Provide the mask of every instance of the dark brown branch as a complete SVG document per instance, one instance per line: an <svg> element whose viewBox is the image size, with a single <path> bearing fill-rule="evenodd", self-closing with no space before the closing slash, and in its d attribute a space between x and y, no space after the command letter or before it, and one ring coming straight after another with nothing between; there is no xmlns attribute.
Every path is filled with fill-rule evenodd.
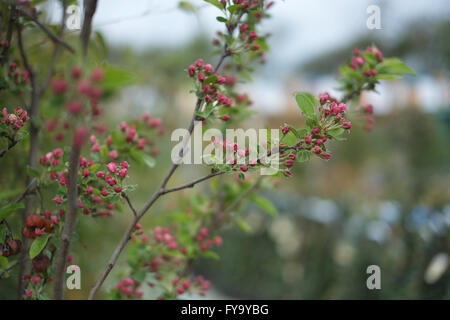
<svg viewBox="0 0 450 320"><path fill-rule="evenodd" d="M92 22L97 6L97 0L84 0L84 13L83 26L80 34L80 38L82 49L82 53L85 58L87 56L88 46L91 34L92 28Z"/></svg>
<svg viewBox="0 0 450 320"><path fill-rule="evenodd" d="M11 5L10 14L7 32L6 35L6 40L8 41L8 45L4 47L1 53L0 64L0 66L3 66L8 60L12 37L15 22L16 18L16 13L17 13L15 5Z"/></svg>
<svg viewBox="0 0 450 320"><path fill-rule="evenodd" d="M74 143L71 150L69 162L68 193L67 209L64 226L61 236L61 242L57 253L57 257L55 265L54 278L54 285L53 300L60 300L64 299L64 291L65 269L76 222L76 218L78 206L78 189L77 180L79 163L79 159L82 147Z"/></svg>
<svg viewBox="0 0 450 320"><path fill-rule="evenodd" d="M189 183L176 187L168 189L164 189L161 193L161 195L165 195L165 194L174 192L189 188L192 188L197 184L207 180L213 177L224 174L224 172L215 172L195 180Z"/></svg>
<svg viewBox="0 0 450 320"><path fill-rule="evenodd" d="M31 119L37 118L39 115L39 88L35 72L30 63L26 52L24 46L22 35L22 26L18 23L16 23L19 52L24 66L29 74L31 85L31 100L27 111ZM36 168L38 156L39 138L38 140L39 129L35 122L29 120L30 126L30 130L29 134L30 138L28 157L28 165L32 168ZM22 299L23 295L24 285L23 275L26 273L28 257L27 253L29 244L29 239L23 236L22 238L23 248L20 253L19 260L19 272L18 299ZM28 213L32 210L32 200L26 197L25 208L22 212L22 219L24 224ZM31 181L28 176L25 184L29 185Z"/></svg>
<svg viewBox="0 0 450 320"><path fill-rule="evenodd" d="M19 203L20 202L29 194L34 191L34 190L37 186L36 185L37 180L34 178L33 178L21 195L15 200L15 203Z"/></svg>
<svg viewBox="0 0 450 320"><path fill-rule="evenodd" d="M78 203L78 178L79 160L81 152L81 146L74 140L71 151L69 162L68 205L66 217L63 230L61 236L61 244L58 250L58 254L55 266L55 277L53 297L54 300L64 300L64 290L65 268L75 227L77 215ZM80 38L83 51L83 56L86 57L91 30L92 21L97 5L97 0L85 0L85 16L81 33Z"/></svg>
<svg viewBox="0 0 450 320"><path fill-rule="evenodd" d="M37 19L33 14L29 13L26 9L19 7L17 9L19 13L20 13L32 20L38 27L46 33L53 42L61 44L65 48L72 53L75 53L75 51L71 45L70 45L57 35L49 28L44 24Z"/></svg>
<svg viewBox="0 0 450 320"><path fill-rule="evenodd" d="M9 146L1 150L0 151L0 158L2 157L10 150L14 147L15 147L17 143L18 143L22 140L20 137L18 140L14 139L7 145Z"/></svg>

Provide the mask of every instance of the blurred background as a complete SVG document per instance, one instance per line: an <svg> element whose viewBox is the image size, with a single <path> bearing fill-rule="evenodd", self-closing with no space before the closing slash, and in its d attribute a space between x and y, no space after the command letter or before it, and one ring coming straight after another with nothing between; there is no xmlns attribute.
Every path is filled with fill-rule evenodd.
<svg viewBox="0 0 450 320"><path fill-rule="evenodd" d="M206 298L268 299L450 299L450 73L450 7L446 0L386 1L278 0L272 10L272 18L263 24L263 31L272 35L266 64L259 67L250 84L241 85L254 102L253 107L257 114L247 126L279 128L287 120L300 127L302 118L292 96L293 91L329 92L339 95L335 89L338 66L344 64L354 48L375 44L388 56L399 56L418 73L380 86L379 93L362 96L362 103L373 103L377 122L372 132L365 132L362 123L353 130L347 141L331 145L332 161L314 160L296 166L292 179L284 179L277 190L264 195L278 207L278 216L270 217L249 204L242 214L252 229L250 235L231 227L223 230L224 245L217 250L222 259L198 261L193 269L211 280L214 289ZM180 7L179 1L135 0L131 1L109 0L100 2L94 22L95 35L103 44L98 50L105 54L109 63L136 73L137 82L121 91L119 96L107 106L111 120L130 119L145 111L163 118L168 132L187 125L196 99L189 92L191 84L184 71L198 56L214 63L212 40L220 25L215 19L217 11L199 0L191 0ZM83 228L74 250L74 261L80 265L83 272L82 291L69 293L70 298L86 298L89 287L110 255L130 217L126 211L107 221L82 220ZM140 186L132 196L138 204L144 202L154 189L170 163L170 134L160 138L160 157L156 169L132 168L132 182ZM174 198L182 195L171 195L157 204L152 215L143 220L148 229L174 207ZM368 290L366 268L373 264L381 267L381 290ZM381 29L369 30L366 25L368 5L377 4L381 10ZM190 166L178 171L172 183L187 181L205 169ZM59 17L58 3L50 1L47 7L50 19ZM116 284L114 273L104 286L108 289ZM205 183L197 192L209 187ZM4 289L0 295L9 296Z"/></svg>

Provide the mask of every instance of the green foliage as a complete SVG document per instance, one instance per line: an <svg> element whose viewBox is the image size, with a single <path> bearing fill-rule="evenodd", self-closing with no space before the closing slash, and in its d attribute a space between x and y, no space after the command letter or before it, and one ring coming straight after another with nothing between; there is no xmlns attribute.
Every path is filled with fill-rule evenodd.
<svg viewBox="0 0 450 320"><path fill-rule="evenodd" d="M317 106L318 102L316 98L316 97L309 93L305 92L300 92L294 94L298 107L300 108L304 116L310 119L314 119L315 117L315 107Z"/></svg>
<svg viewBox="0 0 450 320"><path fill-rule="evenodd" d="M24 208L24 204L20 202L21 203L11 203L4 206L0 208L0 220L6 219L8 217L12 214Z"/></svg>
<svg viewBox="0 0 450 320"><path fill-rule="evenodd" d="M46 246L48 241L51 236L52 235L48 233L36 238L32 243L30 247L29 253L30 259L31 259L35 258L38 254L42 252L42 251L45 247Z"/></svg>

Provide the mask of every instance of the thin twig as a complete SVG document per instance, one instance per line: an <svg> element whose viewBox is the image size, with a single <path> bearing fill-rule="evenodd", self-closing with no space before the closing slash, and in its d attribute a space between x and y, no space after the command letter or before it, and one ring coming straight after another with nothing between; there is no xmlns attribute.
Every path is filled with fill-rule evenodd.
<svg viewBox="0 0 450 320"><path fill-rule="evenodd" d="M21 202L25 197L33 191L36 187L35 185L37 181L34 177L29 184L28 184L26 188L23 192L14 202L17 203Z"/></svg>
<svg viewBox="0 0 450 320"><path fill-rule="evenodd" d="M24 15L30 19L42 30L56 43L59 43L72 53L76 53L75 52L74 48L65 41L59 36L57 35L49 28L44 24L37 19L33 14L29 13L26 9L19 7L17 9L19 13L23 14Z"/></svg>
<svg viewBox="0 0 450 320"><path fill-rule="evenodd" d="M137 212L133 205L132 204L127 194L126 193L122 193L122 197L126 199L127 202L135 217L137 217Z"/></svg>
<svg viewBox="0 0 450 320"><path fill-rule="evenodd" d="M213 177L224 174L226 172L220 171L219 172L215 172L198 179L195 180L189 183L184 184L177 187L175 187L168 189L164 189L161 193L161 195L164 195L173 192L178 191L189 188L193 188L195 185L199 183L207 180Z"/></svg>

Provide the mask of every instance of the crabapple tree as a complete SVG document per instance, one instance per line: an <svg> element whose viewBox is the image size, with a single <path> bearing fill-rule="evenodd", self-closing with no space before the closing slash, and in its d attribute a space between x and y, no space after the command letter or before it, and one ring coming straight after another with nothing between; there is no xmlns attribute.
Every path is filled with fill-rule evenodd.
<svg viewBox="0 0 450 320"><path fill-rule="evenodd" d="M291 167L301 165L313 157L330 161L329 141L343 141L357 121L370 131L374 126L373 105L359 106L359 97L363 91L375 91L378 82L414 72L397 58L386 58L375 44L361 50L356 48L347 63L340 68L339 86L343 96L337 98L325 92L317 96L303 91L293 93L305 126L299 129L288 123L280 123L279 149L273 151L270 144L257 146L256 151L232 141L215 139L212 143L233 155L220 164L204 164L208 173L182 185L169 187L170 181L182 164L172 163L161 181L142 207L137 207L132 200L132 194L136 187L130 182L129 167L144 164L151 174L159 154L158 143L165 139L165 121L147 112L133 119L124 119L109 126L103 105L115 97L119 90L130 83L130 73L102 62L95 49L99 47L98 39L90 39L91 27L97 6L97 0L85 0L84 19L79 37L65 33L66 8L75 1L59 0L63 10L59 25L49 25L43 12L35 4L41 1L10 0L0 3L0 92L2 104L0 116L0 140L1 184L20 187L19 192L0 192L0 278L7 277L12 268L20 268L18 288L19 299L63 299L67 264L74 263L70 245L78 230L77 219L113 219L118 212L129 212L129 224L117 240L117 245L92 286L88 299L94 299L113 268L119 269L120 279L106 294L112 299L173 299L188 293L206 294L211 283L202 276L193 274L192 263L200 257L219 258L214 249L223 243L219 231L224 225L233 224L245 231L249 228L238 212L250 200L269 214L276 214L276 206L257 193L260 189L277 187L282 180L292 176ZM254 115L251 97L240 89L239 83L251 81L251 75L257 65L265 62L269 36L260 30L261 22L269 18L274 1L254 0L204 0L217 9L217 21L221 28L212 42L217 54L217 61L205 61L201 57L186 66L185 74L192 84L191 92L196 98L195 108L186 129L191 135L197 123L223 131ZM164 223L148 231L143 228L141 219L151 215L153 205L160 199L173 193L193 187L206 181L210 183L207 195L193 191L180 198L173 211L165 214ZM271 157L276 152L279 159L279 169L270 176L257 175L259 170L268 166L261 158L251 159L252 151ZM31 56L31 42L36 36L45 42L41 54ZM7 175L7 166L27 174ZM118 257L127 254L126 265L117 265ZM15 163L12 158L19 155Z"/></svg>

